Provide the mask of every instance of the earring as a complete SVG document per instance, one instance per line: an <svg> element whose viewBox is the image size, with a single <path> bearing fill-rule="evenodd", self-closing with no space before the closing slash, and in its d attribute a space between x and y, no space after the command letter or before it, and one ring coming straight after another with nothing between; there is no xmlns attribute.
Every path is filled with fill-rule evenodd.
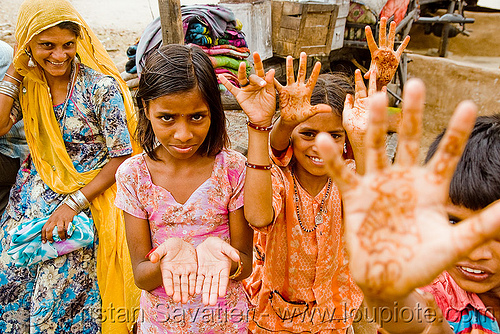
<svg viewBox="0 0 500 334"><path fill-rule="evenodd" d="M25 53L29 56L28 67L32 68L36 67L36 64L32 58L32 56L30 52L26 49L25 48Z"/></svg>
<svg viewBox="0 0 500 334"><path fill-rule="evenodd" d="M344 141L343 151L346 155L347 152L347 145Z"/></svg>

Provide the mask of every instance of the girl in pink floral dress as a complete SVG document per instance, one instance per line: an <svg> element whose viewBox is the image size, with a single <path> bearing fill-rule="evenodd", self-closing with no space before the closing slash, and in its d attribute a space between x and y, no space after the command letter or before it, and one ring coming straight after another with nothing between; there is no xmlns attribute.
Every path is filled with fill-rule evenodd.
<svg viewBox="0 0 500 334"><path fill-rule="evenodd" d="M160 48L149 56L141 76L137 100L140 109L137 136L145 152L125 161L116 173L117 189L116 205L124 211L127 237L136 285L142 289L141 310L138 319L138 333L247 333L248 313L248 302L240 280L246 278L252 270L252 231L243 216L243 188L245 172L245 159L241 154L225 148L228 139L225 128L225 119L216 78L210 60L200 48L168 44Z"/></svg>

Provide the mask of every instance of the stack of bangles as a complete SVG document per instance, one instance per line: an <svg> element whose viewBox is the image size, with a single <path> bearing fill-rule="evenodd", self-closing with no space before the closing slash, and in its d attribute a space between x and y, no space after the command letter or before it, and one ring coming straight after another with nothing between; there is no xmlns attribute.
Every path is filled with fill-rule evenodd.
<svg viewBox="0 0 500 334"><path fill-rule="evenodd" d="M4 81L0 81L0 93L5 95L13 99L13 100L17 100L19 96L19 86L11 82L3 80ZM5 72L5 76L10 78L15 81L19 83L19 85L21 84L21 80L18 79L11 75ZM10 118L13 123L16 123L16 119L14 115L10 114Z"/></svg>
<svg viewBox="0 0 500 334"><path fill-rule="evenodd" d="M78 190L73 193L69 194L64 200L62 203L67 205L78 214L79 213L88 207L90 204L89 202L83 193L79 190Z"/></svg>
<svg viewBox="0 0 500 334"><path fill-rule="evenodd" d="M265 127L259 126L249 121L246 122L246 123L248 127L258 131L269 132L273 127L272 123L270 126ZM252 169L261 170L269 170L273 167L272 166L271 164L267 165L263 165L253 164L246 161L245 166Z"/></svg>
<svg viewBox="0 0 500 334"><path fill-rule="evenodd" d="M238 262L238 266L236 270L233 274L229 276L229 279L236 279L242 272L243 268L243 264L241 260Z"/></svg>

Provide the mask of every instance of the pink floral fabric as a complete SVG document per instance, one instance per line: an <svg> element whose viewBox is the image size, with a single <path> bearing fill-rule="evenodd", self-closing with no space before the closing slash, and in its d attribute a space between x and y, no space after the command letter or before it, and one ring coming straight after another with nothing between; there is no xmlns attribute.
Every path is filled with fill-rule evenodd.
<svg viewBox="0 0 500 334"><path fill-rule="evenodd" d="M131 215L149 221L151 232L152 247L156 247L169 238L179 237L196 247L207 238L211 236L219 237L227 242L230 241L228 213L243 207L243 190L245 171L244 156L233 150L223 150L216 156L212 175L199 187L195 190L184 204L179 204L165 188L153 184L145 159L145 154L137 155L126 160L119 168L116 175L117 189L116 206ZM141 311L138 321L139 333L247 333L248 317L248 300L241 283L231 280L225 298L219 298L217 306L203 306L200 295L192 296L186 304L174 303L161 286L149 292L143 290L140 301Z"/></svg>

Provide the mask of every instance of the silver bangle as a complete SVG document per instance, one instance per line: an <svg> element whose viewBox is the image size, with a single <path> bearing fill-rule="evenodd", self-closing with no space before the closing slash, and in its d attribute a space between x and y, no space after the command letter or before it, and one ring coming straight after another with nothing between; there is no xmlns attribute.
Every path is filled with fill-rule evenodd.
<svg viewBox="0 0 500 334"><path fill-rule="evenodd" d="M79 211L81 211L87 208L90 204L88 200L85 196L81 191L82 190L78 190L73 193L69 195L72 200L78 205Z"/></svg>
<svg viewBox="0 0 500 334"><path fill-rule="evenodd" d="M72 200L70 196L67 196L62 203L62 204L66 204L68 206L77 213L77 214L81 212L81 211L76 203Z"/></svg>
<svg viewBox="0 0 500 334"><path fill-rule="evenodd" d="M0 93L1 93L10 97L14 99L15 100L18 98L19 94L19 87L16 85L10 82L6 81L0 81Z"/></svg>
<svg viewBox="0 0 500 334"><path fill-rule="evenodd" d="M8 73L5 73L5 77L6 76L19 83L20 84L23 82L19 79L13 76Z"/></svg>

